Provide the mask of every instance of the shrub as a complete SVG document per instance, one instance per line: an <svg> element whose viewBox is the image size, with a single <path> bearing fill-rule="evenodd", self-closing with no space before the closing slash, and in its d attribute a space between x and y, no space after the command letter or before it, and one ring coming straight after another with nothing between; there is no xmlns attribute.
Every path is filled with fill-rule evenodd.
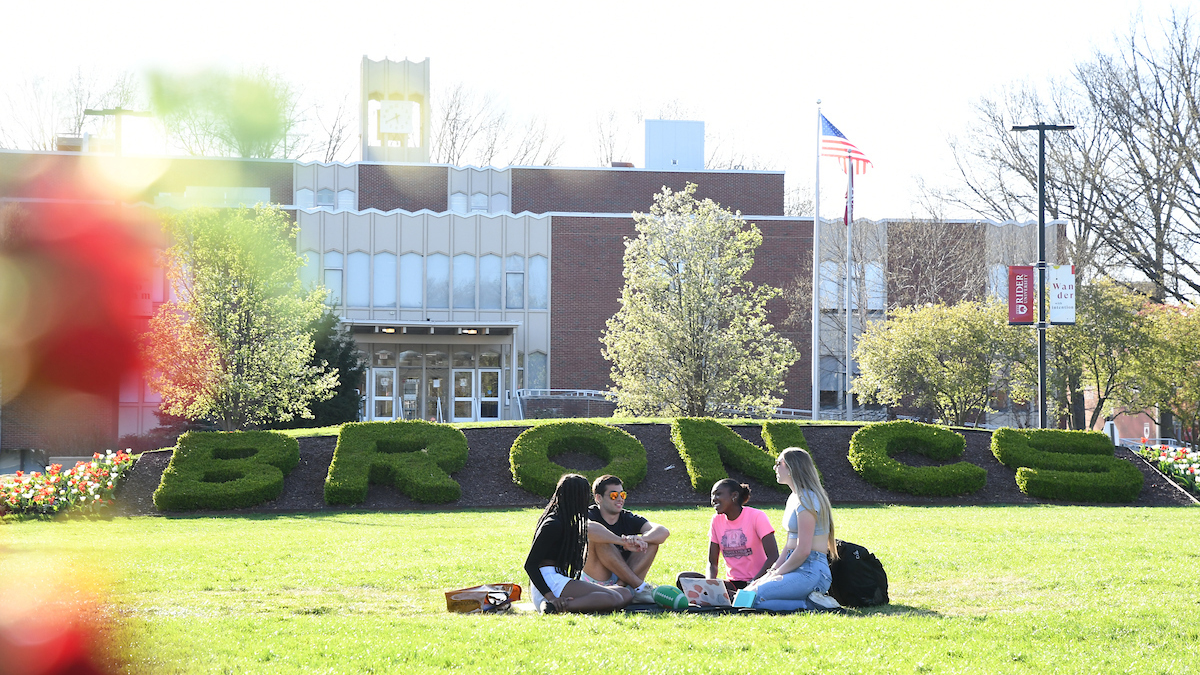
<svg viewBox="0 0 1200 675"><path fill-rule="evenodd" d="M805 450L809 450L803 431L803 425L793 421L764 421L762 425L762 437L768 453L777 457L779 453L790 447L797 447Z"/></svg>
<svg viewBox="0 0 1200 675"><path fill-rule="evenodd" d="M277 498L282 491L284 477L299 464L299 448L296 439L270 431L224 432L198 432L190 431L180 437L158 487L153 494L153 502L159 510L181 511L202 509L217 510L251 507Z"/></svg>
<svg viewBox="0 0 1200 675"><path fill-rule="evenodd" d="M776 483L774 468L775 453L760 448L740 437L730 428L711 418L678 418L672 422L671 437L688 471L693 489L702 492L708 492L714 483L729 476L724 467L728 464L763 484L772 485L785 492L789 487ZM775 428L776 441L795 438L795 434Z"/></svg>
<svg viewBox="0 0 1200 675"><path fill-rule="evenodd" d="M1016 470L1016 483L1023 493L1040 498L1085 502L1116 503L1135 501L1142 489L1144 478L1139 469L1129 462L1115 457L1111 440L1101 432L1047 429L1025 430L1002 428L992 434L991 451L1001 463Z"/></svg>
<svg viewBox="0 0 1200 675"><path fill-rule="evenodd" d="M341 429L325 483L324 498L328 505L345 505L361 503L366 499L369 484L388 485L417 501L425 503L444 503L458 500L461 496L461 486L448 475L465 467L468 455L468 443L463 432L448 425L416 420L412 421L347 423Z"/></svg>
<svg viewBox="0 0 1200 675"><path fill-rule="evenodd" d="M935 460L943 461L962 456L966 438L948 428L908 421L896 421L865 425L852 435L848 456L851 466L868 482L878 487L920 496L952 496L972 493L982 488L986 481L986 469L967 462L931 467L915 467L903 464L891 457L904 451L915 452Z"/></svg>
<svg viewBox="0 0 1200 675"><path fill-rule="evenodd" d="M538 424L521 433L512 445L510 452L510 465L514 481L523 488L533 493L548 498L552 496L560 476L574 472L552 461L554 456L567 452L576 452L594 455L607 463L603 468L590 471L579 471L591 482L605 473L620 477L626 489L632 489L645 478L647 469L646 449L635 437L616 427L590 422L563 421Z"/></svg>

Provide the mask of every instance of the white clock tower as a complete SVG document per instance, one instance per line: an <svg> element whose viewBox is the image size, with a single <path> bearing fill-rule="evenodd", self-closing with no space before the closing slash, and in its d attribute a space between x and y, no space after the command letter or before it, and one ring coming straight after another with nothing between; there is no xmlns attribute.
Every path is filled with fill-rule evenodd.
<svg viewBox="0 0 1200 675"><path fill-rule="evenodd" d="M429 163L430 123L430 67L428 58L420 62L383 60L374 62L364 55L361 72L361 104L360 111L362 160L367 161L386 161L420 163Z"/></svg>

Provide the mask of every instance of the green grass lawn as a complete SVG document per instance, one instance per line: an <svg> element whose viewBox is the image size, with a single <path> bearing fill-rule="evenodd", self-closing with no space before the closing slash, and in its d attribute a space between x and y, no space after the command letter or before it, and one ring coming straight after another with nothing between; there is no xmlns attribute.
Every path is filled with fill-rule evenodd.
<svg viewBox="0 0 1200 675"><path fill-rule="evenodd" d="M115 578L110 596L135 639L129 648L136 672L426 672L445 669L502 672L632 673L931 672L1198 672L1200 662L1200 509L1072 507L837 508L838 535L869 547L886 564L892 605L859 613L780 616L628 616L451 615L445 611L443 590L490 581L527 581L521 569L537 513L532 510L202 518L139 518L108 521L20 522L0 526L0 578L12 582L33 570L38 574L102 568ZM703 570L709 510L662 509L640 511L673 530L650 577L665 583L681 570Z"/></svg>

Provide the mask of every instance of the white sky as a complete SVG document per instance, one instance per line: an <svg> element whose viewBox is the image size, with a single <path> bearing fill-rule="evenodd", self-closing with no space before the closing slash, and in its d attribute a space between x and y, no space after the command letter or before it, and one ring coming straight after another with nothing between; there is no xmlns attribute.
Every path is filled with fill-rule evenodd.
<svg viewBox="0 0 1200 675"><path fill-rule="evenodd" d="M634 2L574 3L519 0L515 2L283 2L211 0L202 3L120 0L106 2L0 0L6 31L0 43L0 92L8 93L29 77L66 78L79 66L105 80L123 69L270 66L317 98L357 100L361 57L430 59L434 90L456 81L497 94L519 115L541 113L566 141L559 165L596 166L596 117L607 110L651 116L672 100L706 123L707 132L787 173L789 186L812 183L815 161L815 101L820 98L825 115L874 161L875 168L856 180L856 216L876 218L921 215L914 204L918 176L937 186L955 179L946 137L964 131L974 102L1008 84L1066 76L1074 64L1126 31L1139 6L1152 27L1171 10L1170 0L1013 0L991 3L933 0L910 2ZM840 214L844 179L833 159L822 161L822 215ZM629 159L642 167L642 131L630 123Z"/></svg>

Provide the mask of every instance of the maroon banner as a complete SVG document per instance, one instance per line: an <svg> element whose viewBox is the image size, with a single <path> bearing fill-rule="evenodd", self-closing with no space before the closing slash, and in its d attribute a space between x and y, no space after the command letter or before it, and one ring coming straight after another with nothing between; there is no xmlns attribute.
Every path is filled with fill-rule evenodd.
<svg viewBox="0 0 1200 675"><path fill-rule="evenodd" d="M1035 320L1034 304L1035 298L1034 266L1008 266L1008 324L1013 325L1032 325Z"/></svg>

